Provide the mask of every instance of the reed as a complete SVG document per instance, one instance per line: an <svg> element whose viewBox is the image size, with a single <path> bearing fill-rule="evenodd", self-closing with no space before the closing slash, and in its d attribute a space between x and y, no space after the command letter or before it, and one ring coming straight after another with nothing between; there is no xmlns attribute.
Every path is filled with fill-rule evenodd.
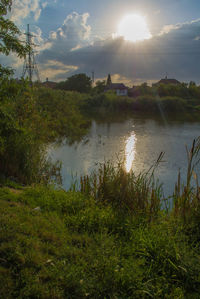
<svg viewBox="0 0 200 299"><path fill-rule="evenodd" d="M173 194L168 198L164 198L162 190L162 186L155 178L154 174L155 170L163 160L164 153L162 152L153 166L147 171L138 175L131 171L127 173L124 167L123 161L118 163L116 166L110 161L100 164L98 170L89 175L80 177L80 191L88 196L93 197L96 201L106 205L111 205L117 210L123 212L128 212L135 215L143 215L151 220L157 217L159 213L164 210L167 214L174 215L175 219L177 217L186 224L190 222L192 217L197 217L200 206L200 190L198 178L198 174L196 171L200 161L199 155L200 147L200 137L193 141L191 148L186 147L187 155L187 170L185 182L182 179L182 175L179 170ZM171 209L168 208L171 203Z"/></svg>
<svg viewBox="0 0 200 299"><path fill-rule="evenodd" d="M163 154L162 152L161 154L153 167L144 173L137 175L131 170L128 174L125 169L123 162L119 162L116 166L110 161L103 164L99 164L98 170L89 176L82 176L80 180L80 191L88 196L93 197L96 201L107 205L111 205L117 210L123 212L128 212L137 215L144 215L151 218L156 217L161 209L162 186L155 181L154 176L154 170L162 160Z"/></svg>
<svg viewBox="0 0 200 299"><path fill-rule="evenodd" d="M187 157L187 166L186 181L184 184L181 180L181 174L179 170L178 177L173 194L174 208L174 213L176 217L178 216L186 223L191 220L192 215L196 214L199 209L200 205L200 192L198 179L198 175L196 171L200 161L199 155L200 147L200 137L194 140L190 150L186 145Z"/></svg>

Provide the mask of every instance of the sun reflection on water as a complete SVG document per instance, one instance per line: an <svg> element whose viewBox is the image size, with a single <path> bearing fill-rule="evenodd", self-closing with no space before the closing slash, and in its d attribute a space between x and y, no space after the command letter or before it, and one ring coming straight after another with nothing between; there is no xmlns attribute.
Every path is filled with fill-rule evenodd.
<svg viewBox="0 0 200 299"><path fill-rule="evenodd" d="M135 149L136 141L136 136L134 132L133 132L129 138L127 139L125 143L126 143L125 152L125 167L127 172L131 172L130 171L132 167L133 162L135 158L136 148Z"/></svg>

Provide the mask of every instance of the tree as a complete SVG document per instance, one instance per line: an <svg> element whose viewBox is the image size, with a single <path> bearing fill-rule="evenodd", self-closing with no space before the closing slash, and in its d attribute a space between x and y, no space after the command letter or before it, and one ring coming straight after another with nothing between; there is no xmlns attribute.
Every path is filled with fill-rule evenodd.
<svg viewBox="0 0 200 299"><path fill-rule="evenodd" d="M24 58L28 50L28 47L23 45L21 41L19 39L20 31L14 23L10 20L5 17L10 10L11 10L12 0L0 0L0 54L3 54L8 55L12 52L16 53L18 57L22 58L23 56ZM12 69L11 69L7 67L3 67L0 63L0 76L8 76L13 72Z"/></svg>
<svg viewBox="0 0 200 299"><path fill-rule="evenodd" d="M145 82L141 84L138 88L140 94L143 95L151 94L151 89L146 82Z"/></svg>
<svg viewBox="0 0 200 299"><path fill-rule="evenodd" d="M105 80L100 81L99 79L96 83L96 86L94 88L97 93L101 93L104 92L106 85L106 84Z"/></svg>
<svg viewBox="0 0 200 299"><path fill-rule="evenodd" d="M59 89L63 89L65 90L76 91L82 93L88 93L91 91L92 85L92 81L90 77L83 73L82 73L71 76L66 81L58 83L57 87L55 88Z"/></svg>
<svg viewBox="0 0 200 299"><path fill-rule="evenodd" d="M191 87L195 87L196 85L197 84L193 81L190 81L189 85L189 89Z"/></svg>

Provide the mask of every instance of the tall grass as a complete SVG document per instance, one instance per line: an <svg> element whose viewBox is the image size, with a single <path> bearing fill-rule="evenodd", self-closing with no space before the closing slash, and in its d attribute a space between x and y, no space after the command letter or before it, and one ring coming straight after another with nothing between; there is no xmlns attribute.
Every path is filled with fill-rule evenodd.
<svg viewBox="0 0 200 299"><path fill-rule="evenodd" d="M80 191L85 194L94 198L98 202L105 204L110 204L119 211L125 211L135 215L144 215L150 219L157 217L160 211L162 210L168 211L167 199L163 197L162 186L160 183L155 180L154 173L155 169L162 160L164 153L161 153L156 162L149 171L137 175L131 170L128 174L124 167L123 162L119 162L115 167L112 162L103 163L99 165L99 169L91 174L89 177L88 175L80 177ZM182 181L180 171L178 174L177 182L175 182L175 187L172 196L168 198L172 206L170 212L171 212L185 223L189 221L191 216L197 214L200 209L200 189L198 179L198 175L195 171L200 161L199 155L200 147L200 137L194 140L190 150L186 146L187 156L187 165L186 182Z"/></svg>
<svg viewBox="0 0 200 299"><path fill-rule="evenodd" d="M195 227L197 223L200 224L200 220L198 220L200 213L200 191L198 178L198 174L196 171L200 161L199 153L200 149L200 137L193 141L191 149L186 148L187 154L187 167L186 182L184 183L181 182L181 175L179 171L177 181L175 185L175 189L172 197L174 202L174 209L173 211L175 216L178 217L187 225L189 224L192 225L194 219L195 221Z"/></svg>
<svg viewBox="0 0 200 299"><path fill-rule="evenodd" d="M137 175L132 171L127 173L122 162L119 162L117 166L114 166L113 163L109 162L99 165L99 169L90 176L83 176L80 180L80 190L88 196L93 197L98 202L105 204L111 204L115 209L137 215L143 215L146 217L153 218L157 216L161 208L161 204L162 186L157 183L154 178L154 171L163 158L163 153L161 153L154 166L145 173Z"/></svg>

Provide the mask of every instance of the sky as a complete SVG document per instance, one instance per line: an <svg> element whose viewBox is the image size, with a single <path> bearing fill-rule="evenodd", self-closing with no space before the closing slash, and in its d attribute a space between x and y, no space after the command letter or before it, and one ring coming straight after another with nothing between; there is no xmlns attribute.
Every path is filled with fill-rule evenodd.
<svg viewBox="0 0 200 299"><path fill-rule="evenodd" d="M52 81L66 80L69 76L79 73L85 73L90 77L94 70L95 80L105 79L110 72L113 82L123 82L130 86L139 84L143 82L153 83L168 75L169 78L175 78L182 82L194 81L200 85L200 0L97 0L14 0L10 17L24 34L27 24L30 24L30 29L34 36L35 54L41 80L45 81L47 77ZM121 20L126 16L132 14L141 15L145 18L151 38L137 42L133 42L116 35L117 29ZM9 65L16 70L15 76L21 77L24 62L13 55L8 57L0 56L0 63ZM22 40L26 35L22 35Z"/></svg>

